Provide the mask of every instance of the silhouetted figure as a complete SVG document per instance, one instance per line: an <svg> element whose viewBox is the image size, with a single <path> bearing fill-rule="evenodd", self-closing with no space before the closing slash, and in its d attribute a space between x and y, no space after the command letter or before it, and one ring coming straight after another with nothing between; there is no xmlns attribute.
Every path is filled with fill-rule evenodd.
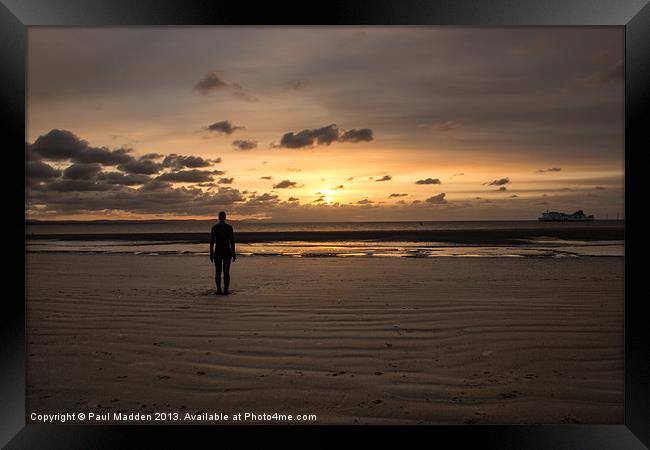
<svg viewBox="0 0 650 450"><path fill-rule="evenodd" d="M217 290L217 294L229 294L230 275L229 271L231 262L236 260L235 245L233 228L225 222L226 216L226 212L222 211L218 213L219 223L215 224L211 229L210 252L210 261L214 263L216 271L215 274L215 279ZM223 269L224 286L224 290L221 289L221 272Z"/></svg>

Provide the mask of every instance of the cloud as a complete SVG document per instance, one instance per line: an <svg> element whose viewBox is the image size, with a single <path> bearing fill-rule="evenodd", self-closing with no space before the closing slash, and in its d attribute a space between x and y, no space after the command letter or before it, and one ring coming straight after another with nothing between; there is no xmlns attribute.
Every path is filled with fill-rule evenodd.
<svg viewBox="0 0 650 450"><path fill-rule="evenodd" d="M218 76L216 72L209 72L199 81L193 86L193 90L198 92L204 95L214 91L226 89L230 86L225 82Z"/></svg>
<svg viewBox="0 0 650 450"><path fill-rule="evenodd" d="M57 178L61 176L61 171L41 161L28 161L25 168L27 179L38 180Z"/></svg>
<svg viewBox="0 0 650 450"><path fill-rule="evenodd" d="M234 177L229 177L231 178L221 178L218 180L218 184L232 184L234 180Z"/></svg>
<svg viewBox="0 0 650 450"><path fill-rule="evenodd" d="M295 197L289 197L288 200L290 202L295 202L299 201L299 198Z"/></svg>
<svg viewBox="0 0 650 450"><path fill-rule="evenodd" d="M416 184L421 185L442 184L440 180L436 178L436 179L431 178L427 178L425 179L418 180L414 183Z"/></svg>
<svg viewBox="0 0 650 450"><path fill-rule="evenodd" d="M47 160L56 161L72 160L73 162L86 163L98 163L104 165L115 165L132 161L134 158L130 155L131 149L124 149L111 150L101 147L91 147L87 141L80 138L71 131L58 129L52 129L47 133L38 137L33 144L28 145L28 159L38 159L42 158Z"/></svg>
<svg viewBox="0 0 650 450"><path fill-rule="evenodd" d="M484 183L484 185L495 186L502 186L510 183L510 182L509 178L505 177L507 178L496 179L492 181Z"/></svg>
<svg viewBox="0 0 650 450"><path fill-rule="evenodd" d="M76 163L67 167L63 172L63 178L71 180L91 180L95 179L96 175L101 171L101 165L96 163L94 164L82 164Z"/></svg>
<svg viewBox="0 0 650 450"><path fill-rule="evenodd" d="M97 180L102 181L107 184L129 186L145 184L151 180L150 176L139 174L125 174L120 172L116 172L102 172L97 175Z"/></svg>
<svg viewBox="0 0 650 450"><path fill-rule="evenodd" d="M90 180L101 171L101 166L116 166L118 170L130 175L152 175L160 173L163 168L170 168L174 170L205 167L221 162L221 158L207 159L192 155L180 155L173 153L166 156L158 153L148 153L136 158L131 154L133 150L125 148L113 150L102 147L93 147L70 131L54 129L44 135L38 137L33 144L26 143L26 156L28 160L32 160L31 156L56 161L70 160L74 163L63 171L63 178L79 180L83 179ZM133 185L145 178L132 177L126 178L118 175L115 171L113 175L106 175L101 179L109 184L124 185ZM31 165L31 171L36 174L40 171L47 170L41 165ZM217 127L227 124L232 130L237 129L224 120L224 123L217 123Z"/></svg>
<svg viewBox="0 0 650 450"><path fill-rule="evenodd" d="M389 198L402 197L408 196L410 194L402 193L393 193L389 195Z"/></svg>
<svg viewBox="0 0 650 450"><path fill-rule="evenodd" d="M343 132L340 136L339 140L342 142L351 142L355 143L364 141L368 142L373 140L373 131L367 127L362 129L353 129Z"/></svg>
<svg viewBox="0 0 650 450"><path fill-rule="evenodd" d="M118 165L117 168L122 171L127 173L134 174L138 174L151 175L156 174L162 170L162 165L159 163L157 163L151 159L144 158L140 158L137 160L133 160L123 164Z"/></svg>
<svg viewBox="0 0 650 450"><path fill-rule="evenodd" d="M42 185L34 186L33 190L37 192L41 191L49 193L62 192L91 192L106 191L114 188L107 184L101 183L97 183L93 180L75 179L56 179ZM48 201L44 202L50 207L55 206L59 200L57 198L49 197ZM38 196L34 196L33 200L37 200L40 197Z"/></svg>
<svg viewBox="0 0 650 450"><path fill-rule="evenodd" d="M233 147L237 150L243 150L241 151L249 150L257 148L258 144L258 142L254 140L234 140L232 143Z"/></svg>
<svg viewBox="0 0 650 450"><path fill-rule="evenodd" d="M373 139L372 130L366 128L359 130L354 129L346 131L341 130L334 123L324 127L313 129L305 129L296 133L292 132L285 133L281 138L280 143L277 147L286 148L311 148L317 145L329 145L335 142L350 142L355 143L363 141L370 141Z"/></svg>
<svg viewBox="0 0 650 450"><path fill-rule="evenodd" d="M262 179L267 180L271 180L274 178L271 176L263 176L259 178Z"/></svg>
<svg viewBox="0 0 650 450"><path fill-rule="evenodd" d="M435 195L426 199L426 202L434 204L442 204L447 203L447 200L445 200L446 193L441 193L436 195Z"/></svg>
<svg viewBox="0 0 650 450"><path fill-rule="evenodd" d="M53 129L46 134L39 136L30 147L30 151L45 159L54 160L66 160L72 158L88 148L88 141L81 140L73 133L67 130Z"/></svg>
<svg viewBox="0 0 650 450"><path fill-rule="evenodd" d="M389 181L393 178L392 177L391 175L384 175L384 176L380 178L375 180L377 182Z"/></svg>
<svg viewBox="0 0 650 450"><path fill-rule="evenodd" d="M222 121L216 122L208 126L207 129L214 132L219 133L226 134L230 135L237 130L244 129L244 126L235 126L230 123L227 119Z"/></svg>
<svg viewBox="0 0 650 450"><path fill-rule="evenodd" d="M499 192L506 192L507 190L508 189L504 186L502 186L496 191Z"/></svg>
<svg viewBox="0 0 650 450"><path fill-rule="evenodd" d="M256 97L246 92L238 85L233 85L233 89L232 94L234 97L245 101L252 102L259 102L259 98Z"/></svg>
<svg viewBox="0 0 650 450"><path fill-rule="evenodd" d="M248 200L246 204L260 204L260 203L264 204L275 203L278 201L279 197L278 195L266 193L261 194L263 195L255 195Z"/></svg>
<svg viewBox="0 0 650 450"><path fill-rule="evenodd" d="M550 168L537 170L538 173L555 172L560 172L562 169L558 167L552 167Z"/></svg>
<svg viewBox="0 0 650 450"><path fill-rule="evenodd" d="M110 150L106 148L88 147L71 158L73 161L83 163L98 163L107 166L113 166L131 161L134 159L129 153L133 150L125 148L114 150Z"/></svg>
<svg viewBox="0 0 650 450"><path fill-rule="evenodd" d="M278 183L273 185L273 188L276 189L293 188L297 186L297 182L292 181L288 180L283 180Z"/></svg>
<svg viewBox="0 0 650 450"><path fill-rule="evenodd" d="M162 162L162 167L175 169L192 168L198 168L207 167L215 163L221 162L221 158L213 159L205 159L199 156L195 156L191 155L187 156L172 153L164 158Z"/></svg>
<svg viewBox="0 0 650 450"><path fill-rule="evenodd" d="M220 171L210 171L194 169L190 170L184 170L164 173L155 178L160 181L189 183L213 181L215 175L224 174Z"/></svg>
<svg viewBox="0 0 650 450"><path fill-rule="evenodd" d="M365 205L371 204L375 203L371 200L367 199L365 199L355 202L360 205Z"/></svg>
<svg viewBox="0 0 650 450"><path fill-rule="evenodd" d="M213 71L208 73L191 88L200 94L205 95L218 91L229 91L233 97L246 101L255 102L259 101L258 98L246 92L241 85L234 83L230 84L222 80L216 71Z"/></svg>

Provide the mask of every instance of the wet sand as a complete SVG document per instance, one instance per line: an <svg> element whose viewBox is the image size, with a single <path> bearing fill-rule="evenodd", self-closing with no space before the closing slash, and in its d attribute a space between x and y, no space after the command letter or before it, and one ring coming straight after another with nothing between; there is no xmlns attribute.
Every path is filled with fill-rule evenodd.
<svg viewBox="0 0 650 450"><path fill-rule="evenodd" d="M623 258L329 258L241 257L232 265L234 296L214 296L212 268L205 256L27 254L28 412L191 412L317 414L318 423L623 423L623 382Z"/></svg>

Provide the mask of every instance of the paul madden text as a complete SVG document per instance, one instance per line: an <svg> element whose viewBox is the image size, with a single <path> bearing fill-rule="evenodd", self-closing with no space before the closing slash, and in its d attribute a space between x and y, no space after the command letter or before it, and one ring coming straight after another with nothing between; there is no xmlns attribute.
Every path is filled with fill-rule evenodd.
<svg viewBox="0 0 650 450"><path fill-rule="evenodd" d="M30 421L40 423L56 423L79 422L84 423L145 422L175 422L208 423L223 422L232 423L251 422L262 423L285 422L317 422L317 416L313 414L291 414L274 412L266 413L241 412L228 414L219 412L198 412L194 413L162 412L143 413L139 412L104 412L100 413L92 412L42 413L30 412Z"/></svg>

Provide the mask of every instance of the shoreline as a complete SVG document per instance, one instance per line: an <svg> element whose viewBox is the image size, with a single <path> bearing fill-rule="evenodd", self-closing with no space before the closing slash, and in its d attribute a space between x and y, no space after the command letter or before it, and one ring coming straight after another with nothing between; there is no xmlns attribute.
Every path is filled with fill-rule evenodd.
<svg viewBox="0 0 650 450"><path fill-rule="evenodd" d="M570 240L596 241L603 240L624 240L624 226L612 226L610 227L573 227L569 228L551 227L546 228L496 229L419 230L370 230L327 231L235 232L237 243L252 243L302 241L318 242L343 241L412 242L440 242L464 244L522 245L527 244L526 240L543 237ZM204 233L189 232L145 233L120 233L26 234L26 240L109 241L169 241L189 243L209 243L209 230Z"/></svg>

